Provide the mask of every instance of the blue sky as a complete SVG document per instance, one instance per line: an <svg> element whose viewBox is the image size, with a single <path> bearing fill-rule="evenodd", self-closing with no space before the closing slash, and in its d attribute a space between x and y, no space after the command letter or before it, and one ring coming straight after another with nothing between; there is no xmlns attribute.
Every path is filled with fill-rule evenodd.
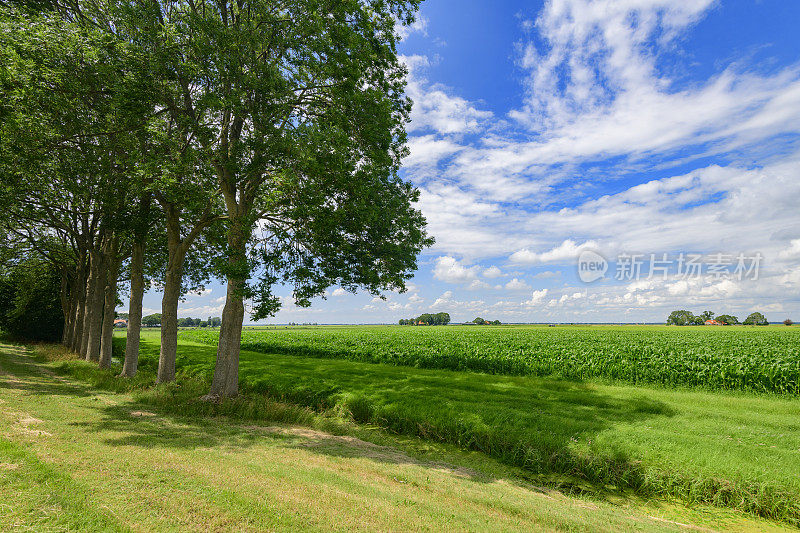
<svg viewBox="0 0 800 533"><path fill-rule="evenodd" d="M333 289L309 309L296 309L287 290L283 310L269 322L367 323L392 322L425 312L448 311L456 321L480 316L510 322L567 322L662 321L672 309L709 310L743 316L758 309L773 321L800 317L800 41L800 1L555 0L548 2L453 0L427 0L414 27L403 29L400 50L410 72L407 92L415 103L409 130L411 151L402 173L422 191L420 204L437 244L421 256L419 270L407 294L388 294L386 301ZM202 295L189 295L181 307L180 316L220 315L225 287L213 282ZM606 277L587 283L578 276L578 261L589 250L607 261ZM688 254L700 256L701 276L678 272ZM161 295L153 291L145 297L146 311L158 311ZM639 277L624 276L630 256L642 263ZM667 254L668 271L650 272L651 261ZM742 260L758 267L746 273L735 269Z"/></svg>

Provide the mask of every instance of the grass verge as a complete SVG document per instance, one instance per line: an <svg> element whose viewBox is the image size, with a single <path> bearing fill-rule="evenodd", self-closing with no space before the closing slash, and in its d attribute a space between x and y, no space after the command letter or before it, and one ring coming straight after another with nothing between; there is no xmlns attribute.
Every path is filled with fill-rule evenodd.
<svg viewBox="0 0 800 533"><path fill-rule="evenodd" d="M49 370L66 363L54 348L38 347L61 362L35 363L25 348L0 346L0 530L71 531L354 531L396 530L409 531L676 531L711 528L732 531L780 531L780 525L712 508L689 509L668 503L619 498L613 502L571 497L519 481L512 470L481 454L466 454L435 444L426 444L434 461L420 460L395 447L377 446L359 439L336 436L295 425L239 424L227 417L174 416L137 402L132 393L104 391L75 379L59 377ZM469 455L477 469L465 468L460 459ZM107 372L97 371L98 379L105 384ZM75 369L87 365L77 361L66 364ZM157 387L151 394L164 394L166 389ZM386 441L399 439L385 434Z"/></svg>
<svg viewBox="0 0 800 533"><path fill-rule="evenodd" d="M59 370L106 388L132 390L137 400L160 408L205 416L223 415L244 419L273 418L329 425L327 431L345 431L346 419L376 425L394 433L447 443L468 450L475 450L524 469L530 480L567 490L620 492L633 491L641 496L677 497L688 503L710 503L796 524L800 518L800 484L795 473L800 471L800 404L793 399L568 382L543 379L408 368L343 361L243 352L241 360L242 398L217 406L195 401L207 388L213 366L214 350L203 345L182 341L179 351L180 378L176 384L149 388L159 351L155 335L143 338L142 375L134 382L125 382L82 363L60 362ZM315 412L339 416L316 418Z"/></svg>

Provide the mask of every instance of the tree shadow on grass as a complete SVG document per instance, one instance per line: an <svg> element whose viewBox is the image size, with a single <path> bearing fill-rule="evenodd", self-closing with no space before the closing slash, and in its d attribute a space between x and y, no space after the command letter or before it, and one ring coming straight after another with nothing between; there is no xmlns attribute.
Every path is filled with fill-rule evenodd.
<svg viewBox="0 0 800 533"><path fill-rule="evenodd" d="M594 444L598 435L619 424L646 424L653 418L671 417L675 414L669 406L644 394L612 396L602 392L591 384L532 377L494 375L446 370L436 370L310 357L242 351L240 363L241 387L248 397L265 397L306 407L320 412L331 411L350 417L357 422L375 425L391 433L450 444L465 450L481 452L508 465L521 468L532 476L568 476L582 483L638 489L644 484L645 477L639 462L618 450L603 449ZM180 344L179 363L185 369L207 380L213 368L214 348L202 345ZM335 443L310 447L328 455L355 453Z"/></svg>
<svg viewBox="0 0 800 533"><path fill-rule="evenodd" d="M92 395L85 388L68 383L62 381L48 370L42 368L35 363L22 347L5 348L0 359L0 389L5 389L19 391L31 394L53 397L58 396L83 397Z"/></svg>
<svg viewBox="0 0 800 533"><path fill-rule="evenodd" d="M102 419L98 421L86 422L75 422L71 424L88 431L106 434L102 442L116 446L136 446L146 448L194 449L219 447L224 448L245 448L259 442L260 436L224 421L199 420L148 410L148 406L133 402L124 402L117 405L101 407Z"/></svg>
<svg viewBox="0 0 800 533"><path fill-rule="evenodd" d="M450 444L464 450L481 452L508 465L521 468L535 481L558 475L575 481L575 486L589 484L600 490L610 485L638 490L645 480L638 462L613 450L596 450L590 444L599 434L617 424L643 424L652 418L673 416L667 404L645 397L612 397L587 384L523 377L501 376L442 370L427 370L356 362L242 352L241 371L244 394L238 399L217 405L197 401L207 385L205 377L143 392L138 399L91 407L102 411L100 420L73 423L87 432L108 433L103 438L108 445L187 449L217 447L244 449L269 437L284 446L296 447L332 457L359 457L379 462L445 468L479 481L493 481L492 475L424 459L349 437L312 431L289 430L268 424L320 422L308 409L335 412L400 435ZM43 396L60 395L82 397L93 395L89 386L55 383L47 377L24 380L27 392ZM213 369L213 347L180 345L181 365L199 376ZM336 433L348 433L347 423L331 421L329 429ZM147 345L143 352L153 351L154 346Z"/></svg>

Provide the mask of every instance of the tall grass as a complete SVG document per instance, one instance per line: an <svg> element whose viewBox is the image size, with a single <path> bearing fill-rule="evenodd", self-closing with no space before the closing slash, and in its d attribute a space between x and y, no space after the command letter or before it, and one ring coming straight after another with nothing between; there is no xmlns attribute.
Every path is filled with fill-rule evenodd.
<svg viewBox="0 0 800 533"><path fill-rule="evenodd" d="M268 354L283 354L427 368L476 371L494 374L546 376L568 379L600 378L636 384L651 384L698 387L710 390L732 390L792 394L800 394L800 328L763 328L741 327L708 328L626 327L457 327L418 327L267 329L243 331L242 349ZM182 333L183 338L216 346L219 332L211 330L191 330Z"/></svg>

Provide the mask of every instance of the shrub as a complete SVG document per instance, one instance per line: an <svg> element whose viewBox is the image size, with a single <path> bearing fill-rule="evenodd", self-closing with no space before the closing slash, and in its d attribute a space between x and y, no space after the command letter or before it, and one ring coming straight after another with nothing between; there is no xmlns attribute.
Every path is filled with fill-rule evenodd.
<svg viewBox="0 0 800 533"><path fill-rule="evenodd" d="M35 259L26 259L0 269L0 329L14 337L27 340L42 341L57 341L61 339L64 326L64 318L60 302L61 277L58 271L49 263Z"/></svg>

